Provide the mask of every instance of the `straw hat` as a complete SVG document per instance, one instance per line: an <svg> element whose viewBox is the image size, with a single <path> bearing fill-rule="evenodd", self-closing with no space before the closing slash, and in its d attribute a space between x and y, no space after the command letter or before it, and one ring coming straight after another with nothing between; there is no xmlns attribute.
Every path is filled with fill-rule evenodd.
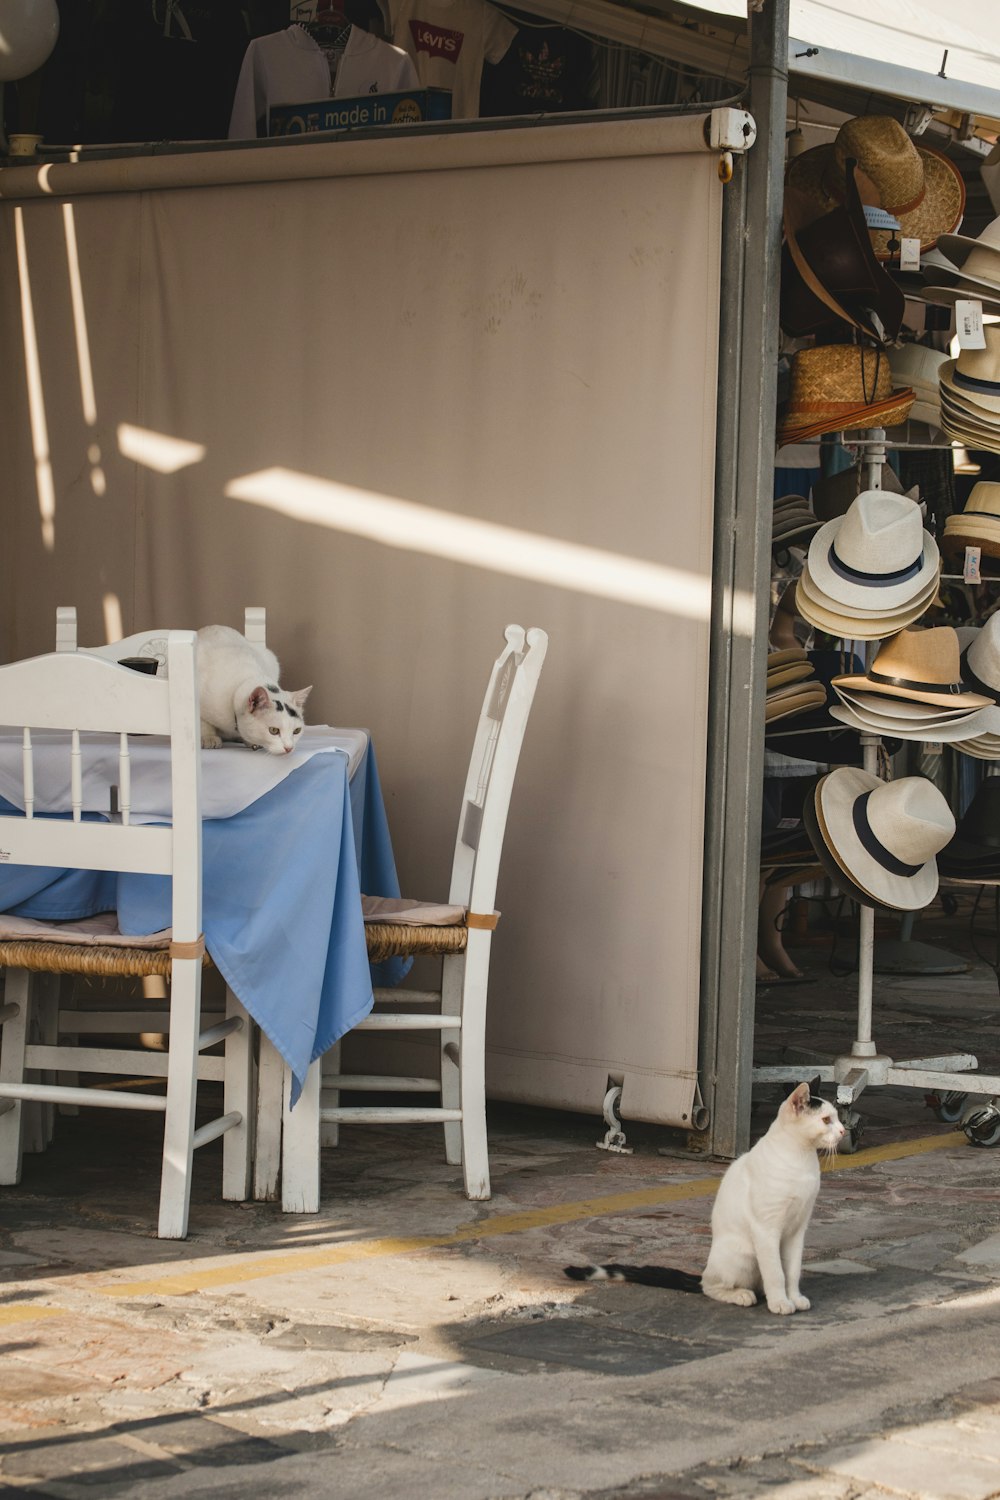
<svg viewBox="0 0 1000 1500"><path fill-rule="evenodd" d="M946 394L951 393L972 403L989 414L1000 414L1000 325L991 324L984 327L985 348L979 349L961 348L957 359L944 361L940 369L940 382Z"/></svg>
<svg viewBox="0 0 1000 1500"><path fill-rule="evenodd" d="M977 632L964 651L962 658L963 676L975 690L984 694L995 704L1000 704L1000 614L993 612ZM993 486L999 491L1000 486Z"/></svg>
<svg viewBox="0 0 1000 1500"><path fill-rule="evenodd" d="M977 239L950 233L942 236L939 247L953 265L961 271L961 282L980 287L988 292L1000 293L1000 216L985 227Z"/></svg>
<svg viewBox="0 0 1000 1500"><path fill-rule="evenodd" d="M993 761L1000 759L1000 735L994 733L978 735L973 739L959 741L956 747L960 752L978 759Z"/></svg>
<svg viewBox="0 0 1000 1500"><path fill-rule="evenodd" d="M822 145L791 159L785 182L815 203L819 212L845 200L847 162L852 157L857 163L862 198L888 211L899 223L898 237L919 238L922 250L931 248L941 235L949 234L960 224L965 204L965 185L959 168L942 154L912 141L898 121L889 116L869 115L845 121L832 144ZM893 229L869 229L877 258L888 259Z"/></svg>
<svg viewBox="0 0 1000 1500"><path fill-rule="evenodd" d="M897 337L905 309L905 296L875 257L855 179L855 163L847 162L845 201L818 217L815 202L790 186L785 191L783 220L787 253L782 262L780 324L787 333L800 337L828 328L839 319L880 342Z"/></svg>
<svg viewBox="0 0 1000 1500"><path fill-rule="evenodd" d="M938 879L935 856L955 834L955 820L942 793L926 777L910 776L888 783L861 769L841 766L822 779L815 795L821 835L840 866L873 902L901 910L919 910L930 903L937 891Z"/></svg>
<svg viewBox="0 0 1000 1500"><path fill-rule="evenodd" d="M919 721L912 721L866 711L863 707L844 704L831 706L830 712L832 717L860 732L925 743L957 743L974 736L986 728L985 717L990 710L964 714L950 721L930 724Z"/></svg>
<svg viewBox="0 0 1000 1500"><path fill-rule="evenodd" d="M974 449L995 452L1000 452L1000 427L991 429L983 428L964 419L955 417L943 404L940 428L946 435L961 442L966 446Z"/></svg>
<svg viewBox="0 0 1000 1500"><path fill-rule="evenodd" d="M808 651L803 647L796 646L770 651L767 656L767 666L769 671L775 667L782 666L792 662L809 662Z"/></svg>
<svg viewBox="0 0 1000 1500"><path fill-rule="evenodd" d="M897 612L871 607L873 600L864 607L852 604L847 607L839 600L831 598L816 583L808 568L804 568L801 576L804 595L814 604L835 614L846 612L852 620L884 622L888 615L893 615ZM920 606L922 610L929 607L937 591L938 580L936 574L912 601L907 601L907 608Z"/></svg>
<svg viewBox="0 0 1000 1500"><path fill-rule="evenodd" d="M936 598L936 590L932 590L930 595L898 612L871 617L861 617L846 612L842 613L818 604L803 592L801 576L796 586L795 603L797 612L807 621L826 633L842 639L859 640L881 640L914 623L932 606Z"/></svg>
<svg viewBox="0 0 1000 1500"><path fill-rule="evenodd" d="M966 722L972 717L988 711L984 708L973 710L962 708L949 710L945 708L914 700L888 696L877 689L877 685L871 684L872 690L857 690L841 686L834 689L844 705L862 715L869 714L925 728L962 721Z"/></svg>
<svg viewBox="0 0 1000 1500"><path fill-rule="evenodd" d="M883 644L866 674L833 677L832 686L859 692L871 692L890 699L897 698L933 705L941 711L974 710L991 706L992 699L967 690L961 678L960 653L957 635L952 627L941 626L916 630L908 629L902 631Z"/></svg>
<svg viewBox="0 0 1000 1500"><path fill-rule="evenodd" d="M796 351L791 360L789 400L779 426L778 439L780 446L808 437L852 427L890 426L905 420L915 399L912 390L894 390L890 364L884 351L856 345L823 345Z"/></svg>
<svg viewBox="0 0 1000 1500"><path fill-rule="evenodd" d="M795 683L814 676L812 665L807 662L794 662L774 667L768 666L766 684L768 695L775 689L786 685Z"/></svg>
<svg viewBox="0 0 1000 1500"><path fill-rule="evenodd" d="M920 508L912 498L879 490L865 490L854 500L845 515L829 521L813 536L808 553L809 577L835 605L855 607L886 612L900 610L912 604L938 578L940 556L934 539L923 529Z"/></svg>
<svg viewBox="0 0 1000 1500"><path fill-rule="evenodd" d="M785 693L767 694L765 701L765 722L770 722L821 707L826 704L826 691L821 684L804 683Z"/></svg>
<svg viewBox="0 0 1000 1500"><path fill-rule="evenodd" d="M968 496L963 512L946 517L941 547L949 553L961 551L966 545L978 545L987 556L1000 557L1000 482L978 481ZM979 676L984 677L973 660L971 664ZM977 655L986 648L979 648L980 636L977 640Z"/></svg>
<svg viewBox="0 0 1000 1500"><path fill-rule="evenodd" d="M889 359L894 384L914 389L916 399L910 412L910 419L938 426L940 419L939 381L941 368L949 359L945 353L920 344L910 342L889 350Z"/></svg>

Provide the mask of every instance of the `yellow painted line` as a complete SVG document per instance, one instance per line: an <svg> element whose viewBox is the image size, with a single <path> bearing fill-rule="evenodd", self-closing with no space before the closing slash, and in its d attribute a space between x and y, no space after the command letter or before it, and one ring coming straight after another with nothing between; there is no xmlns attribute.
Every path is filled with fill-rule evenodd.
<svg viewBox="0 0 1000 1500"><path fill-rule="evenodd" d="M497 1236L623 1213L713 1195L722 1174L716 1176L684 1180L674 1184L503 1214L439 1235L357 1241L328 1248L246 1256L227 1265L217 1265L174 1275L165 1274L149 1280L108 1282L94 1288L98 1293L110 1297L148 1295L179 1295L281 1275L331 1267L369 1259L391 1257L424 1250L445 1248ZM968 1143L962 1132L950 1132L944 1135L899 1142L831 1159L823 1170L844 1170L910 1157Z"/></svg>
<svg viewBox="0 0 1000 1500"><path fill-rule="evenodd" d="M0 1328L20 1323L33 1322L49 1317L58 1316L66 1316L66 1309L44 1305L35 1305L19 1303L6 1306L0 1306Z"/></svg>

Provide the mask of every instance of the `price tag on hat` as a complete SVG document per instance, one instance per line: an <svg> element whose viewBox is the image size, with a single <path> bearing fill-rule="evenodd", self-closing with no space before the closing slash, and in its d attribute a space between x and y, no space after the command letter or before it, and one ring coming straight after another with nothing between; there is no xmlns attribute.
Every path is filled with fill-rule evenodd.
<svg viewBox="0 0 1000 1500"><path fill-rule="evenodd" d="M982 582L980 569L981 547L969 544L965 549L965 556L963 574L964 581L969 584L978 584Z"/></svg>
<svg viewBox="0 0 1000 1500"><path fill-rule="evenodd" d="M900 238L900 254L899 267L900 271L920 271L920 240L916 237L904 237Z"/></svg>
<svg viewBox="0 0 1000 1500"><path fill-rule="evenodd" d="M939 742L924 742L922 746L923 752L926 756L940 756L942 753L942 744Z"/></svg>
<svg viewBox="0 0 1000 1500"><path fill-rule="evenodd" d="M981 301L959 299L954 303L957 338L961 349L986 349L983 320L983 310Z"/></svg>

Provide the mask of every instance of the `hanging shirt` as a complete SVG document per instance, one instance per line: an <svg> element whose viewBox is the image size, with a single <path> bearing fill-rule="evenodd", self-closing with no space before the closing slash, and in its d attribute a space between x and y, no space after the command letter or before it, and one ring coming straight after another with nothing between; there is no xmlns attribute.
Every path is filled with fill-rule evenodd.
<svg viewBox="0 0 1000 1500"><path fill-rule="evenodd" d="M421 86L446 88L452 92L452 119L478 118L481 77L484 60L495 64L503 58L518 29L487 0L388 0L394 43L404 49L414 61Z"/></svg>
<svg viewBox="0 0 1000 1500"><path fill-rule="evenodd" d="M307 103L331 97L330 70L326 53L302 27L294 24L283 31L255 39L248 45L238 80L228 134L230 139L245 139L257 137L259 120L263 119L265 134L268 110L274 105ZM343 56L338 64L333 96L339 98L417 88L417 71L404 51L352 25Z"/></svg>

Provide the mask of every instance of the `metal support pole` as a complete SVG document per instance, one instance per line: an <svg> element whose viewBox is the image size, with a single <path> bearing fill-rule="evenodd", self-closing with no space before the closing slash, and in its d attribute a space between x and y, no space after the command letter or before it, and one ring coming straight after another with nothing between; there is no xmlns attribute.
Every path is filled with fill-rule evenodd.
<svg viewBox="0 0 1000 1500"><path fill-rule="evenodd" d="M786 111L789 0L764 0L763 9L750 11L749 109L757 124L757 145L736 160L725 198L716 481L716 502L703 935L702 994L702 1091L711 1114L711 1149L721 1156L734 1156L748 1144L752 1072L768 607L775 422L781 229Z"/></svg>

